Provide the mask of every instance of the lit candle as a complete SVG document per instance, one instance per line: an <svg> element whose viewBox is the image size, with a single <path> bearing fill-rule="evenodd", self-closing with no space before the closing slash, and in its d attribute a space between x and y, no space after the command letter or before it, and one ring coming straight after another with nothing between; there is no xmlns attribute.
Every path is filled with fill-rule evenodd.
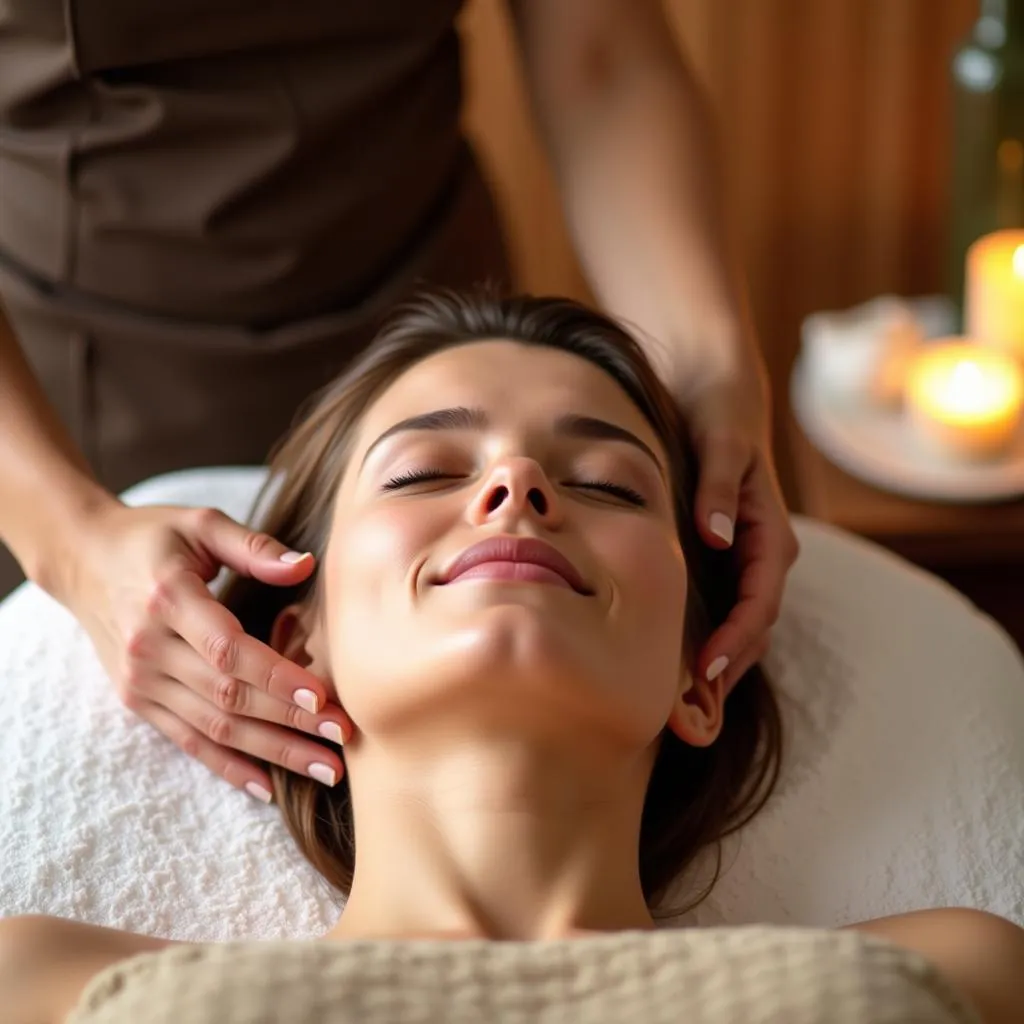
<svg viewBox="0 0 1024 1024"><path fill-rule="evenodd" d="M985 236L974 243L968 251L966 268L965 323L967 336L980 342L1010 349L1024 361L1024 230L1006 230Z"/></svg>
<svg viewBox="0 0 1024 1024"><path fill-rule="evenodd" d="M926 344L910 365L906 383L906 407L911 421L921 437L933 448L956 459L983 459L998 456L1014 441L1020 428L1024 406L1024 369L1012 354L955 338Z"/></svg>

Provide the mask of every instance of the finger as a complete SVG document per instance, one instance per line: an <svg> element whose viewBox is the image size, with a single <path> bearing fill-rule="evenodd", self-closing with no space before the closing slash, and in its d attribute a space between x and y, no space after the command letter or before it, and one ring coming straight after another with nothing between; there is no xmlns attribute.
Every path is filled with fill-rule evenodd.
<svg viewBox="0 0 1024 1024"><path fill-rule="evenodd" d="M786 576L796 559L799 547L784 503L764 460L757 460L748 475L741 498L744 503L744 528L735 552L741 572L738 588L737 602L726 620L709 638L698 661L698 667L712 678L731 667L735 670L745 652L766 637L779 615Z"/></svg>
<svg viewBox="0 0 1024 1024"><path fill-rule="evenodd" d="M223 778L232 785L264 803L271 803L273 796L273 787L269 774L242 756L219 747L170 711L150 701L142 701L136 709L138 714L152 725L187 755L199 761L215 774Z"/></svg>
<svg viewBox="0 0 1024 1024"><path fill-rule="evenodd" d="M184 570L164 579L155 589L151 610L155 612L220 674L231 676L250 684L280 700L289 701L315 715L326 702L326 692L322 680L246 633L237 618L213 597L198 575Z"/></svg>
<svg viewBox="0 0 1024 1024"><path fill-rule="evenodd" d="M739 656L735 663L728 668L723 674L723 693L726 697L746 674L752 668L766 657L770 646L770 636L765 636L752 647Z"/></svg>
<svg viewBox="0 0 1024 1024"><path fill-rule="evenodd" d="M787 556L779 546L771 542L774 532L759 524L744 531L741 558L743 564L739 587L738 600L725 621L710 636L698 660L698 670L708 678L713 678L737 662L745 650L751 648L767 633L778 617L787 568Z"/></svg>
<svg viewBox="0 0 1024 1024"><path fill-rule="evenodd" d="M162 674L180 681L222 712L263 720L324 738L341 746L352 731L352 724L339 705L329 703L321 714L313 715L292 703L282 701L230 675L220 673L179 637L168 637L154 659Z"/></svg>
<svg viewBox="0 0 1024 1024"><path fill-rule="evenodd" d="M237 522L218 510L207 508L196 510L196 537L208 554L219 564L225 565L245 576L255 577L266 583L291 586L305 580L314 569L315 559L311 553L292 551L268 534L253 530Z"/></svg>
<svg viewBox="0 0 1024 1024"><path fill-rule="evenodd" d="M228 751L241 752L280 766L296 774L308 776L328 786L334 786L344 776L344 764L337 752L298 733L279 726L225 713L174 680L165 677L153 681L150 687L151 700L173 714L228 756Z"/></svg>
<svg viewBox="0 0 1024 1024"><path fill-rule="evenodd" d="M740 491L751 461L752 449L749 443L733 435L715 433L707 436L700 445L699 454L700 467L694 512L698 530L706 543L718 549L728 548L733 544L738 513Z"/></svg>

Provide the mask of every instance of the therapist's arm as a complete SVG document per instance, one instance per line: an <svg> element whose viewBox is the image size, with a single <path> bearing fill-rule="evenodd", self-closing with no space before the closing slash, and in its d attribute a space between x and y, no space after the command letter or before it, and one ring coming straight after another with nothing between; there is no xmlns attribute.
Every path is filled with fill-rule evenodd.
<svg viewBox="0 0 1024 1024"><path fill-rule="evenodd" d="M10 548L28 577L52 593L56 588L60 565L66 561L60 542L74 532L75 522L102 503L114 499L95 479L86 461L58 417L24 355L11 326L0 305L0 540Z"/></svg>
<svg viewBox="0 0 1024 1024"><path fill-rule="evenodd" d="M588 278L605 309L634 327L675 395L686 417L701 462L694 515L704 542L720 549L734 544L740 569L739 603L700 653L697 670L711 678L722 673L727 691L767 650L768 632L778 615L786 575L799 551L781 493L772 455L769 379L751 321L726 210L722 174L708 107L678 48L659 0L510 0L536 116L552 160L571 234Z"/></svg>
<svg viewBox="0 0 1024 1024"><path fill-rule="evenodd" d="M269 773L253 757L305 774L314 761L326 765L339 781L344 769L339 754L315 739L324 720L331 720L350 736L352 727L339 708L325 709L326 693L323 681L245 633L237 619L212 596L206 585L223 565L271 584L291 586L309 577L314 559L284 561L285 546L215 510L162 506L128 508L99 484L47 399L7 321L0 318L0 538L13 552L28 577L66 606L85 629L123 704L233 785L269 802L273 793ZM191 647L186 670L180 667L179 636Z"/></svg>
<svg viewBox="0 0 1024 1024"><path fill-rule="evenodd" d="M569 228L589 281L606 309L640 328L670 350L671 356L701 373L743 371L761 373L762 361L747 318L743 288L730 241L715 134L707 103L681 55L659 0L513 0L512 7L536 115L556 172Z"/></svg>

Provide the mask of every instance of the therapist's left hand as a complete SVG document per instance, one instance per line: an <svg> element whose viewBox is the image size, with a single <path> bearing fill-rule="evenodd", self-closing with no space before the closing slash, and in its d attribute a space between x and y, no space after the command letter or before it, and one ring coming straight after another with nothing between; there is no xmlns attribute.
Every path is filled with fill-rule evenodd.
<svg viewBox="0 0 1024 1024"><path fill-rule="evenodd" d="M699 461L698 486L694 511L698 532L707 544L717 549L734 548L740 571L738 601L725 622L714 631L700 653L696 670L709 679L721 676L727 694L746 671L767 654L771 628L779 616L786 577L800 550L780 488L772 452L770 402L766 370L759 362L695 387L693 376L676 378L686 385L672 388L687 420Z"/></svg>

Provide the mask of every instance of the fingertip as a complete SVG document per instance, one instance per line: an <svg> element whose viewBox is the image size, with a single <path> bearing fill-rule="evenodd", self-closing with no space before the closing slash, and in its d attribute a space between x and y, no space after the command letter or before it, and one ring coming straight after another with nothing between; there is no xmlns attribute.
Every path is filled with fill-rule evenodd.
<svg viewBox="0 0 1024 1024"><path fill-rule="evenodd" d="M735 526L733 517L721 511L712 511L708 517L707 522L707 528L711 534L721 540L730 548L733 544L735 532Z"/></svg>
<svg viewBox="0 0 1024 1024"><path fill-rule="evenodd" d="M730 664L730 660L728 656L724 655L719 655L710 662L705 672L705 678L710 683L723 674Z"/></svg>
<svg viewBox="0 0 1024 1024"><path fill-rule="evenodd" d="M331 720L320 722L317 728L318 734L331 742L343 747L345 742L342 726L338 722Z"/></svg>
<svg viewBox="0 0 1024 1024"><path fill-rule="evenodd" d="M264 804L270 804L273 800L273 795L270 789L269 789L261 783L253 780L245 782L244 788L247 793Z"/></svg>
<svg viewBox="0 0 1024 1024"><path fill-rule="evenodd" d="M253 561L251 565L251 574L263 582L278 585L293 585L306 579L315 569L315 557L309 552L300 553L286 550L276 557L269 555Z"/></svg>
<svg viewBox="0 0 1024 1024"><path fill-rule="evenodd" d="M316 724L316 730L319 735L342 748L348 743L355 731L355 727L351 718L339 702L336 695L327 697L321 704L319 715L329 715Z"/></svg>
<svg viewBox="0 0 1024 1024"><path fill-rule="evenodd" d="M287 572L289 579L305 579L312 573L315 567L315 556L310 552L303 552L285 551L276 559L271 560L270 566L275 570Z"/></svg>
<svg viewBox="0 0 1024 1024"><path fill-rule="evenodd" d="M292 696L293 703L305 711L310 714L318 714L325 701L325 696L319 692L320 688L314 689L304 687L295 690Z"/></svg>
<svg viewBox="0 0 1024 1024"><path fill-rule="evenodd" d="M752 651L745 653L731 665L723 677L724 693L726 697L750 671L757 665L761 663L767 652L767 644L761 643Z"/></svg>
<svg viewBox="0 0 1024 1024"><path fill-rule="evenodd" d="M308 561L311 566L315 556L310 552L298 552L290 550L285 550L277 560L290 566L296 566Z"/></svg>

